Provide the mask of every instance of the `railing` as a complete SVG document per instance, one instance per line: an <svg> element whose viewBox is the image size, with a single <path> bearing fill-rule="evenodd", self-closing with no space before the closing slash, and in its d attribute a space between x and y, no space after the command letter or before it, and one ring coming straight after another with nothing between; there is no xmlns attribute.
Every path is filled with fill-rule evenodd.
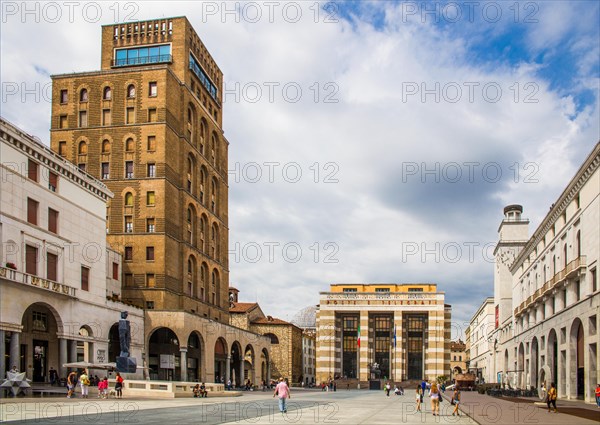
<svg viewBox="0 0 600 425"><path fill-rule="evenodd" d="M535 291L533 295L528 297L525 301L521 303L519 307L515 308L515 315L521 314L523 310L553 289L557 285L563 282L568 278L574 277L574 276L579 269L587 267L586 264L586 256L580 256L568 263L566 267L559 271L540 288Z"/></svg>
<svg viewBox="0 0 600 425"><path fill-rule="evenodd" d="M13 268L0 267L0 278L4 278L16 282L34 286L39 288L71 297L76 297L76 288L57 282L41 278L37 276L25 273L12 269Z"/></svg>
<svg viewBox="0 0 600 425"><path fill-rule="evenodd" d="M118 59L112 60L112 66L117 67L133 65L138 65L159 63L172 62L172 54L167 54L165 55L146 56L136 58Z"/></svg>

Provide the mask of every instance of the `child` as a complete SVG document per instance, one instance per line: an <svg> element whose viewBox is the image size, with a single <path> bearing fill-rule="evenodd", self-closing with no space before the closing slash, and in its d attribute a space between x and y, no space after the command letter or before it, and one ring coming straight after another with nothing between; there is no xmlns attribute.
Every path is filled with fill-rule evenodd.
<svg viewBox="0 0 600 425"><path fill-rule="evenodd" d="M107 398L108 388L108 380L106 376L103 380L99 380L98 385L98 397L103 399Z"/></svg>

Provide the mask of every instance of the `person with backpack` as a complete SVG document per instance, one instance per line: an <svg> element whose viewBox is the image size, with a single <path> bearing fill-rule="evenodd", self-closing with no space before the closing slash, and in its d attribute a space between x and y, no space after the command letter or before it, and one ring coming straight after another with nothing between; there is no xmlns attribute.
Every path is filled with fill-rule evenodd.
<svg viewBox="0 0 600 425"><path fill-rule="evenodd" d="M117 372L116 375L115 390L116 394L116 398L122 398L122 391L124 379L121 376L119 372Z"/></svg>
<svg viewBox="0 0 600 425"><path fill-rule="evenodd" d="M87 374L85 368L82 374L81 373L80 378L79 377L82 393L82 398L88 398L90 382L89 376Z"/></svg>

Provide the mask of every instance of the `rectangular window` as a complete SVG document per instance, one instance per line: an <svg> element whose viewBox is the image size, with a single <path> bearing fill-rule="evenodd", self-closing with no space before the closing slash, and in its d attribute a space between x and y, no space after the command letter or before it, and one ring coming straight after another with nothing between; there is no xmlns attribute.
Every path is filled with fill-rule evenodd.
<svg viewBox="0 0 600 425"><path fill-rule="evenodd" d="M146 274L146 283L147 287L155 287L155 275L153 274Z"/></svg>
<svg viewBox="0 0 600 425"><path fill-rule="evenodd" d="M49 180L48 187L50 191L56 192L57 187L58 183L58 175L55 173L50 171L49 174Z"/></svg>
<svg viewBox="0 0 600 425"><path fill-rule="evenodd" d="M149 96L152 97L156 97L157 95L157 82L150 82L149 85Z"/></svg>
<svg viewBox="0 0 600 425"><path fill-rule="evenodd" d="M89 291L89 275L90 269L84 266L81 266L81 289L85 291Z"/></svg>
<svg viewBox="0 0 600 425"><path fill-rule="evenodd" d="M350 292L357 292L357 289L355 288L343 288L343 292L349 293Z"/></svg>
<svg viewBox="0 0 600 425"><path fill-rule="evenodd" d="M124 275L124 284L126 287L130 287L133 286L133 275L128 273Z"/></svg>
<svg viewBox="0 0 600 425"><path fill-rule="evenodd" d="M102 126L110 126L111 124L111 110L109 109L103 109L102 112Z"/></svg>
<svg viewBox="0 0 600 425"><path fill-rule="evenodd" d="M43 332L47 332L48 330L48 321L47 314L42 312L34 311L32 313L32 326L33 330Z"/></svg>
<svg viewBox="0 0 600 425"><path fill-rule="evenodd" d="M60 93L60 102L61 104L65 104L68 103L68 90L61 90Z"/></svg>
<svg viewBox="0 0 600 425"><path fill-rule="evenodd" d="M47 251L47 256L46 263L47 267L46 274L46 279L57 282L58 259L58 256L52 253L48 252Z"/></svg>
<svg viewBox="0 0 600 425"><path fill-rule="evenodd" d="M80 163L79 165L78 163L78 168L82 171L86 171L86 163Z"/></svg>
<svg viewBox="0 0 600 425"><path fill-rule="evenodd" d="M67 115L60 115L59 118L59 127L60 129L64 129L68 128L68 126Z"/></svg>
<svg viewBox="0 0 600 425"><path fill-rule="evenodd" d="M146 260L149 261L154 261L154 247L150 246L148 247L146 247Z"/></svg>
<svg viewBox="0 0 600 425"><path fill-rule="evenodd" d="M79 114L79 127L86 127L88 126L87 111L80 111Z"/></svg>
<svg viewBox="0 0 600 425"><path fill-rule="evenodd" d="M127 107L126 110L126 124L131 124L135 123L135 109L132 107Z"/></svg>
<svg viewBox="0 0 600 425"><path fill-rule="evenodd" d="M597 271L596 269L592 269L590 274L591 274L592 292L596 292L597 290Z"/></svg>
<svg viewBox="0 0 600 425"><path fill-rule="evenodd" d="M580 297L581 285L579 280L574 282L575 287L574 285L575 293L575 301L579 301L580 299Z"/></svg>
<svg viewBox="0 0 600 425"><path fill-rule="evenodd" d="M155 204L155 192L151 191L152 192L147 192L147 205L150 206L154 206Z"/></svg>
<svg viewBox="0 0 600 425"><path fill-rule="evenodd" d="M58 151L59 155L64 157L66 154L66 143L65 141L61 141L59 142Z"/></svg>
<svg viewBox="0 0 600 425"><path fill-rule="evenodd" d="M423 288L408 288L408 292L423 292Z"/></svg>
<svg viewBox="0 0 600 425"><path fill-rule="evenodd" d="M37 275L37 257L38 249L35 247L30 245L26 245L26 273L32 275Z"/></svg>
<svg viewBox="0 0 600 425"><path fill-rule="evenodd" d="M147 176L150 177L155 177L156 175L156 165L152 163L147 165Z"/></svg>
<svg viewBox="0 0 600 425"><path fill-rule="evenodd" d="M156 122L157 120L157 112L156 108L151 108L149 109L148 110L148 122Z"/></svg>
<svg viewBox="0 0 600 425"><path fill-rule="evenodd" d="M28 178L33 181L38 182L38 164L30 159L28 161Z"/></svg>
<svg viewBox="0 0 600 425"><path fill-rule="evenodd" d="M50 208L48 210L48 230L53 233L57 234L58 232L58 221L59 215L58 211L57 211Z"/></svg>
<svg viewBox="0 0 600 425"><path fill-rule="evenodd" d="M133 247L129 246L126 246L124 250L124 260L127 261L132 261L133 259Z"/></svg>
<svg viewBox="0 0 600 425"><path fill-rule="evenodd" d="M27 198L27 221L31 224L37 225L38 223L38 209L39 203L31 198Z"/></svg>
<svg viewBox="0 0 600 425"><path fill-rule="evenodd" d="M146 301L146 309L149 310L153 310L154 308L154 301Z"/></svg>
<svg viewBox="0 0 600 425"><path fill-rule="evenodd" d="M110 164L107 162L105 162L101 164L101 178L104 179L109 179L110 177Z"/></svg>
<svg viewBox="0 0 600 425"><path fill-rule="evenodd" d="M390 291L390 289L388 288L375 288L375 292L382 293L389 293Z"/></svg>
<svg viewBox="0 0 600 425"><path fill-rule="evenodd" d="M147 221L147 232L150 233L154 233L155 231L155 219L153 218L148 218Z"/></svg>
<svg viewBox="0 0 600 425"><path fill-rule="evenodd" d="M125 232L128 233L132 233L133 231L133 225L132 216L125 216Z"/></svg>
<svg viewBox="0 0 600 425"><path fill-rule="evenodd" d="M171 46L167 44L149 47L141 47L122 49L116 50L115 55L114 66L118 67L120 66L135 65L166 62L171 62Z"/></svg>
<svg viewBox="0 0 600 425"><path fill-rule="evenodd" d="M134 177L134 165L133 161L127 161L125 164L125 177L128 179L130 179Z"/></svg>
<svg viewBox="0 0 600 425"><path fill-rule="evenodd" d="M115 280L119 280L119 264L115 262L113 262L112 265L112 279Z"/></svg>
<svg viewBox="0 0 600 425"><path fill-rule="evenodd" d="M150 151L155 151L156 147L156 137L154 136L148 136L147 141L147 150Z"/></svg>

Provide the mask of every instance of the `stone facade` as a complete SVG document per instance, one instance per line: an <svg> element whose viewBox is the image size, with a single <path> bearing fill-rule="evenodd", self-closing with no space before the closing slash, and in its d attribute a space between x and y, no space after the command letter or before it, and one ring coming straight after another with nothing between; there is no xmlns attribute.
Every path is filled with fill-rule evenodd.
<svg viewBox="0 0 600 425"><path fill-rule="evenodd" d="M317 382L326 382L330 379L344 378L357 380L364 386L371 380L388 379L399 381L424 378L433 380L442 375L450 376L450 334L451 306L444 304L444 292L438 292L436 284L332 284L329 292L321 292L317 318Z"/></svg>
<svg viewBox="0 0 600 425"><path fill-rule="evenodd" d="M48 381L50 366L58 371L60 377L66 377L67 370L62 364L81 361L92 363L115 362L120 349L117 325L121 311L128 310L132 336L131 353L138 361L142 359L144 326L143 310L120 303L121 256L107 247L105 232L105 217L106 203L113 196L104 184L78 169L8 122L0 120L1 187L2 210L0 216L0 375L4 376L6 370L16 366L35 382ZM132 373L131 378L142 375Z"/></svg>
<svg viewBox="0 0 600 425"><path fill-rule="evenodd" d="M450 379L454 379L456 375L468 372L466 363L467 359L466 354L466 344L460 340L457 341L452 341L450 344L450 368L451 372Z"/></svg>
<svg viewBox="0 0 600 425"><path fill-rule="evenodd" d="M492 337L495 331L494 302L494 297L488 297L482 304L470 320L467 335L469 350L468 349L469 369L477 376L477 382L485 382L489 383L496 382L496 376L494 376L494 368L492 364L493 342Z"/></svg>
<svg viewBox="0 0 600 425"><path fill-rule="evenodd" d="M520 205L510 205L504 209L505 216L499 228L500 239L495 250L495 330L492 335L494 375L506 386L539 388L544 383L556 382L559 398L594 400L595 385L600 381L600 370L598 366L600 293L598 282L598 268L600 253L600 147L598 142L590 154L532 235L528 234L528 221L520 217L523 209Z"/></svg>

